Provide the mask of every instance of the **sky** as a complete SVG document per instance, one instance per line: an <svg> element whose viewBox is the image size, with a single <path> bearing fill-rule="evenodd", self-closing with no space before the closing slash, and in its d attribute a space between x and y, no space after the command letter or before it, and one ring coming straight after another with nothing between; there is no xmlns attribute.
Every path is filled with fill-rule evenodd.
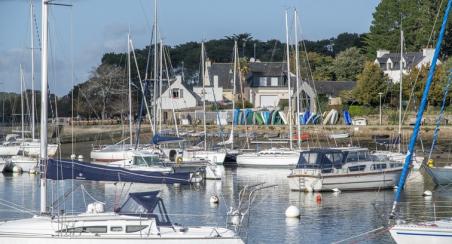
<svg viewBox="0 0 452 244"><path fill-rule="evenodd" d="M249 32L254 38L262 40L275 39L285 40L284 10L297 9L301 25L301 38L309 40L315 40L333 37L342 32L363 33L368 31L372 20L372 14L380 0L230 0L158 0L158 20L161 36L165 44L175 45L189 41L197 41L221 38L228 35ZM130 29L135 48L142 48L149 43L154 16L154 0L59 0L58 3L70 3L73 7L51 6L49 18L50 33L49 76L49 85L52 92L61 95L66 95L75 84L86 81L92 72L100 63L103 54L107 52L124 52L127 48L127 33ZM31 88L30 0L0 0L0 91L20 92L19 65L23 65L26 87ZM40 52L35 48L35 63L36 69L35 90L40 88ZM37 25L33 28L40 37L41 9L41 1L34 0ZM39 45L39 37L35 35L35 47Z"/></svg>

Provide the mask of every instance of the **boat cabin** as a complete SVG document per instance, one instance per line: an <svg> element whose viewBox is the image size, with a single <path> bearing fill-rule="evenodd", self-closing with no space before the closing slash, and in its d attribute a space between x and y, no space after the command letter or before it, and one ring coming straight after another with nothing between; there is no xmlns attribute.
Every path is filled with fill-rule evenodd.
<svg viewBox="0 0 452 244"><path fill-rule="evenodd" d="M356 172L374 170L383 170L389 168L400 167L401 163L392 162L388 160L383 161L378 159L377 157L369 153L368 149L364 148L331 149L327 148L319 148L301 152L296 168L299 169L320 169L322 173L333 173L341 170L345 170L348 172Z"/></svg>

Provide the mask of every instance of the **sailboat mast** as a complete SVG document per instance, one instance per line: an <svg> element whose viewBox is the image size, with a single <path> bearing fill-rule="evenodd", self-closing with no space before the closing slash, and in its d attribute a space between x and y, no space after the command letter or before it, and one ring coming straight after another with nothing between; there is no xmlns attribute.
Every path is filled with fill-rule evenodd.
<svg viewBox="0 0 452 244"><path fill-rule="evenodd" d="M403 30L401 30L400 33L400 59L399 63L400 69L400 73L399 92L399 121L398 134L399 138L398 145L398 150L399 154L401 152L402 136L402 98L403 78L403 47L404 39Z"/></svg>
<svg viewBox="0 0 452 244"><path fill-rule="evenodd" d="M292 136L292 117L291 98L291 90L290 63L290 58L289 43L288 24L288 18L287 9L285 12L285 19L286 39L286 46L287 66L287 72L288 92L288 110L289 130L289 143L291 151L293 149Z"/></svg>
<svg viewBox="0 0 452 244"><path fill-rule="evenodd" d="M24 133L24 96L24 78L23 71L21 63L19 67L20 83L20 88L21 96L20 94L21 100L21 134L22 140L23 142L25 138Z"/></svg>
<svg viewBox="0 0 452 244"><path fill-rule="evenodd" d="M158 87L159 95L158 102L158 115L159 131L163 130L162 129L162 106L161 102L162 92L162 79L163 73L162 75L163 69L163 41L164 40L160 39L160 43L159 68L159 82Z"/></svg>
<svg viewBox="0 0 452 244"><path fill-rule="evenodd" d="M34 24L34 11L33 0L30 0L30 19L31 23L30 27L31 41L31 128L32 138L34 141L35 137L35 97L34 84L35 80L34 59L34 32L33 28Z"/></svg>
<svg viewBox="0 0 452 244"><path fill-rule="evenodd" d="M127 45L128 55L128 99L129 113L128 117L129 121L129 136L130 146L134 145L133 144L133 137L132 118L132 101L131 82L131 66L130 47L130 32L128 35Z"/></svg>
<svg viewBox="0 0 452 244"><path fill-rule="evenodd" d="M47 55L48 41L48 0L42 0L42 19L41 23L42 27L41 58L41 111L40 134L40 158L41 166L40 193L40 213L47 213L46 194L46 176L45 167L47 163L47 124L48 116L47 118L48 90L47 88L48 84L48 59Z"/></svg>
<svg viewBox="0 0 452 244"><path fill-rule="evenodd" d="M236 90L236 86L237 66L237 55L238 49L237 44L237 40L235 40L234 43L234 51L233 58L234 58L233 63L234 67L233 68L233 84L232 111L231 131L231 149L235 148L234 147L234 123L235 117L234 119L235 111L235 104Z"/></svg>
<svg viewBox="0 0 452 244"><path fill-rule="evenodd" d="M153 85L153 100L154 98L153 105L153 126L155 131L156 129L156 115L157 115L156 111L157 105L156 107L156 103L157 89L156 91L157 85L157 39L157 0L155 0L154 3L154 60Z"/></svg>
<svg viewBox="0 0 452 244"><path fill-rule="evenodd" d="M203 95L203 116L204 136L204 150L207 151L207 136L206 117L206 99L205 80L205 57L204 42L202 42L201 47L201 73L203 89L202 93Z"/></svg>
<svg viewBox="0 0 452 244"><path fill-rule="evenodd" d="M299 119L300 111L300 100L299 102L300 96L299 86L300 81L299 79L300 75L299 64L299 47L298 40L297 15L297 11L295 8L294 12L294 16L295 42L295 47L296 57L295 61L296 67L296 90L297 98L296 96L297 108L296 120L297 130L297 139L298 147L301 148L301 136L300 117Z"/></svg>

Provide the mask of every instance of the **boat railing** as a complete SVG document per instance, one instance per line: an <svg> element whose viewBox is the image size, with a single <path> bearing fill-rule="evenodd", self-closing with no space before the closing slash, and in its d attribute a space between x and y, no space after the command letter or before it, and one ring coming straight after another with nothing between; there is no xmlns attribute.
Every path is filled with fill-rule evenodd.
<svg viewBox="0 0 452 244"><path fill-rule="evenodd" d="M424 197L423 201L415 200L407 202L399 202L399 211L395 219L408 223L431 222L438 221L444 219L452 219L452 200L432 200L431 197ZM385 202L376 204L384 208L385 215L389 216L389 212L392 202Z"/></svg>

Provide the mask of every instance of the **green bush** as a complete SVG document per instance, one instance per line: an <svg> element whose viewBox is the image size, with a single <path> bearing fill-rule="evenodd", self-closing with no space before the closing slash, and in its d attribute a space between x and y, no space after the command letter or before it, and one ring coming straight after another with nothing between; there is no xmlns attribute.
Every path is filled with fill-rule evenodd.
<svg viewBox="0 0 452 244"><path fill-rule="evenodd" d="M378 113L378 109L377 109L370 107L365 106L351 105L348 109L351 116L364 116L372 114L374 114Z"/></svg>

